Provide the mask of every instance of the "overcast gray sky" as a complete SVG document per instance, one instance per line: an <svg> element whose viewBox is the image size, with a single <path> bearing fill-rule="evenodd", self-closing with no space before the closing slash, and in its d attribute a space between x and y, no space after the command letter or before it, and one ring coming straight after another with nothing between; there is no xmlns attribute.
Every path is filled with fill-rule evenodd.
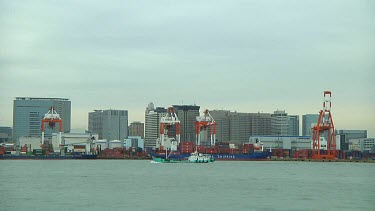
<svg viewBox="0 0 375 211"><path fill-rule="evenodd" d="M72 128L87 128L87 114L94 109L128 109L130 121L144 121L144 111L149 101L158 106L168 106L174 104L198 104L203 109L224 109L242 112L271 112L280 109L292 114L318 113L321 108L324 90L331 90L333 94L333 117L337 129L367 129L370 136L375 137L375 1L368 0L304 1L249 0L225 1L212 0L198 1L143 1L139 0L127 1L31 1L0 0L0 126L12 126L12 113L14 96L70 98L72 102Z"/></svg>

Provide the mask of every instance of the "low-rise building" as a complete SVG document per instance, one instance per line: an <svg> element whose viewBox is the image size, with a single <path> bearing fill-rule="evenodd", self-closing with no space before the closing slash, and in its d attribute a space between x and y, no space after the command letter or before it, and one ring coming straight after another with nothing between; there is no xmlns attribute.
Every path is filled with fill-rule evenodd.
<svg viewBox="0 0 375 211"><path fill-rule="evenodd" d="M354 139L358 139L367 138L367 130L340 130L336 131L337 136L336 141L339 140L340 140L340 149L343 150L349 150L349 140Z"/></svg>
<svg viewBox="0 0 375 211"><path fill-rule="evenodd" d="M124 147L126 147L126 149L129 149L130 147L135 148L140 148L144 149L144 139L141 138L141 136L129 136L128 138L124 139Z"/></svg>
<svg viewBox="0 0 375 211"><path fill-rule="evenodd" d="M59 140L59 134L53 132L52 137L52 144L54 152L60 152L60 144L65 147L67 148L67 152L77 152L89 154L95 148L95 144L94 141L99 139L99 135L98 134L86 133L63 133L61 139L61 143Z"/></svg>
<svg viewBox="0 0 375 211"><path fill-rule="evenodd" d="M375 138L361 138L359 139L350 139L349 142L349 150L362 151L372 151L373 148L375 144Z"/></svg>
<svg viewBox="0 0 375 211"><path fill-rule="evenodd" d="M22 147L26 146L28 152L32 152L35 149L41 149L41 137L27 137L23 136L18 138L16 146Z"/></svg>
<svg viewBox="0 0 375 211"><path fill-rule="evenodd" d="M249 140L249 142L254 144L260 142L264 145L262 146L267 149L270 148L294 149L298 150L299 149L311 149L312 144L311 137L309 136L251 136Z"/></svg>

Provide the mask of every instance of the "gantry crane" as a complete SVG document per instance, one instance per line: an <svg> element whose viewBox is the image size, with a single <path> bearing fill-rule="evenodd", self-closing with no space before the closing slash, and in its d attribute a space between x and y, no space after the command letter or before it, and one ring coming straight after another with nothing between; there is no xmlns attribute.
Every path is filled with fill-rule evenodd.
<svg viewBox="0 0 375 211"><path fill-rule="evenodd" d="M203 116L198 116L197 115L195 124L196 134L196 139L197 145L200 145L200 133L202 128L205 129L209 128L210 130L210 141L212 146L215 145L216 135L216 126L217 124L214 119L210 114L208 109L207 109L203 112Z"/></svg>
<svg viewBox="0 0 375 211"><path fill-rule="evenodd" d="M43 147L44 143L44 124L47 123L48 123L51 128L54 128L55 124L55 123L59 123L59 133L58 140L60 145L61 143L62 123L62 119L61 119L59 114L56 111L54 107L55 106L51 106L50 110L45 115L43 119L42 120L41 128L42 130L42 138L41 143Z"/></svg>
<svg viewBox="0 0 375 211"><path fill-rule="evenodd" d="M177 145L179 145L180 141L180 121L177 116L173 107L169 107L167 111L167 112L166 116L162 117L160 121L160 134L161 146L164 146L165 135L168 134L168 129L174 125L176 126L176 137Z"/></svg>
<svg viewBox="0 0 375 211"><path fill-rule="evenodd" d="M331 100L332 95L331 91L324 91L324 97L323 108L320 113L317 124L312 127L312 143L313 141L312 158L315 159L335 159L336 155L336 139L334 125L331 112L332 103ZM322 156L320 148L321 144L320 143L322 134L327 134L327 153Z"/></svg>

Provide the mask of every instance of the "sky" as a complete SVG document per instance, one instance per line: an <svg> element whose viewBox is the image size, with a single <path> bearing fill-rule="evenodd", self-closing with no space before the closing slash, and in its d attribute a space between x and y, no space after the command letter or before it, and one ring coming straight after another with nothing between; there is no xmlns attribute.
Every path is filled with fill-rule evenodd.
<svg viewBox="0 0 375 211"><path fill-rule="evenodd" d="M375 136L375 0L313 0L301 1L297 0L233 1L210 0L200 1L188 0L174 1L170 0L148 1L139 0L101 1L40 1L0 0L0 126L12 126L13 100L17 97L56 97L69 98L72 102L72 129L87 128L88 113L96 109L124 109L129 111L129 121L144 121L144 112L149 102L165 107L176 104L199 105L203 109L222 109L240 112L264 112L271 113L279 109L293 115L317 113L322 109L323 93L326 89L332 91L332 113L336 129L367 129L369 138Z"/></svg>

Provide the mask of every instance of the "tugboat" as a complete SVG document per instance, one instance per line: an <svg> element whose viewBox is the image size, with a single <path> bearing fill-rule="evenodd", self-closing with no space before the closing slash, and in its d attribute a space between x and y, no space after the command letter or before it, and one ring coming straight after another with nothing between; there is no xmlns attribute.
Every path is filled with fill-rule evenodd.
<svg viewBox="0 0 375 211"><path fill-rule="evenodd" d="M191 154L188 158L188 161L192 163L210 163L215 161L215 159L209 154L205 154L199 153L196 151L192 153Z"/></svg>

